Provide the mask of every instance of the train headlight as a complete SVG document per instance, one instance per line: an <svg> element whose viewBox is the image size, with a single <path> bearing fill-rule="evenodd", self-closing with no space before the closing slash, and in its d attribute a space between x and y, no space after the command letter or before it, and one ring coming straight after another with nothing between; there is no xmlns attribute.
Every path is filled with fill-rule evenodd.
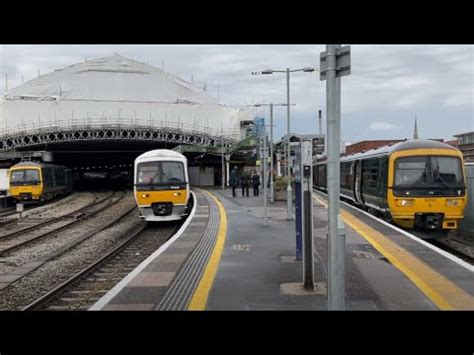
<svg viewBox="0 0 474 355"><path fill-rule="evenodd" d="M459 204L459 200L457 199L446 199L446 206L458 206Z"/></svg>
<svg viewBox="0 0 474 355"><path fill-rule="evenodd" d="M181 196L181 192L175 192L173 195L177 197L180 196Z"/></svg>
<svg viewBox="0 0 474 355"><path fill-rule="evenodd" d="M149 194L142 194L141 197L144 198L148 198L149 196Z"/></svg>
<svg viewBox="0 0 474 355"><path fill-rule="evenodd" d="M397 200L397 205L400 207L412 207L414 204L414 200L412 199L401 199Z"/></svg>

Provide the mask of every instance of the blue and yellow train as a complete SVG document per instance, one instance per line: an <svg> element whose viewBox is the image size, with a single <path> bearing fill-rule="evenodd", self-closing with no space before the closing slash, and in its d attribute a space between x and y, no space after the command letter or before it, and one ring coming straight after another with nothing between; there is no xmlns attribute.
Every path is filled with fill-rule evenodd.
<svg viewBox="0 0 474 355"><path fill-rule="evenodd" d="M467 203L466 182L462 153L457 149L451 146L440 142L428 140L409 140L383 147L341 158L340 167L340 191L341 197L404 228L410 228L447 231L457 229L459 221L464 217L464 210ZM326 162L323 161L315 164L313 173L314 184L317 189L326 190Z"/></svg>

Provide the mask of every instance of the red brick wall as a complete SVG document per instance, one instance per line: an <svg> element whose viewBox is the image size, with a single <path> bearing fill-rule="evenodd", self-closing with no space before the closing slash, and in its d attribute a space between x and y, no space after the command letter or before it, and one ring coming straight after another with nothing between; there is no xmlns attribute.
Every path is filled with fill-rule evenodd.
<svg viewBox="0 0 474 355"><path fill-rule="evenodd" d="M393 143L403 141L401 140L371 140L369 141L364 141L360 142L347 146L346 147L346 151L345 155L349 155L358 153L363 151L364 150L366 151L372 149L377 148Z"/></svg>

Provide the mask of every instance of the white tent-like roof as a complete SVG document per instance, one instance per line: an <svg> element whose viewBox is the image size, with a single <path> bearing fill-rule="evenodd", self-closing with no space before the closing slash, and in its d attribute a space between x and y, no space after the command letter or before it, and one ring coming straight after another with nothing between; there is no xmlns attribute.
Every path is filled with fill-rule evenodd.
<svg viewBox="0 0 474 355"><path fill-rule="evenodd" d="M106 126L112 124L128 126L145 125L156 128L171 127L193 132L202 132L212 136L223 135L238 139L242 136L240 121L253 119L252 112L245 108L234 108L221 104L204 90L158 68L116 54L109 57L86 61L62 68L38 77L10 90L0 98L0 135L18 132L30 132L51 127Z"/></svg>
<svg viewBox="0 0 474 355"><path fill-rule="evenodd" d="M210 96L203 90L171 74L163 72L161 69L120 56L116 54L110 57L92 60L72 65L52 72L29 81L6 93L6 99L74 100L114 101L175 103L179 102L197 104L218 104L217 100Z"/></svg>

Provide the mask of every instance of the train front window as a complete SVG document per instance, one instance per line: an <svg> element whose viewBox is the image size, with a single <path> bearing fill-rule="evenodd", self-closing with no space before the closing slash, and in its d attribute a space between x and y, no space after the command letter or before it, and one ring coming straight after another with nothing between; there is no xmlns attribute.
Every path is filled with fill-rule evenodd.
<svg viewBox="0 0 474 355"><path fill-rule="evenodd" d="M152 162L148 163L142 163L138 165L137 184L144 185L167 185L180 184L185 183L184 165L180 162Z"/></svg>
<svg viewBox="0 0 474 355"><path fill-rule="evenodd" d="M460 159L453 157L441 156L408 157L397 159L395 165L395 181L394 188L405 189L450 189L463 187L463 182Z"/></svg>
<svg viewBox="0 0 474 355"><path fill-rule="evenodd" d="M13 185L31 185L38 184L40 183L39 172L38 170L30 169L25 169L23 170L15 170L11 172L10 184Z"/></svg>
<svg viewBox="0 0 474 355"><path fill-rule="evenodd" d="M432 157L431 162L433 177L433 182L436 186L457 187L463 184L460 161L458 158L448 157Z"/></svg>
<svg viewBox="0 0 474 355"><path fill-rule="evenodd" d="M410 188L423 186L427 186L428 182L428 175L429 157L409 157L407 158L403 158L397 159L396 163L395 172L395 186L402 188Z"/></svg>

